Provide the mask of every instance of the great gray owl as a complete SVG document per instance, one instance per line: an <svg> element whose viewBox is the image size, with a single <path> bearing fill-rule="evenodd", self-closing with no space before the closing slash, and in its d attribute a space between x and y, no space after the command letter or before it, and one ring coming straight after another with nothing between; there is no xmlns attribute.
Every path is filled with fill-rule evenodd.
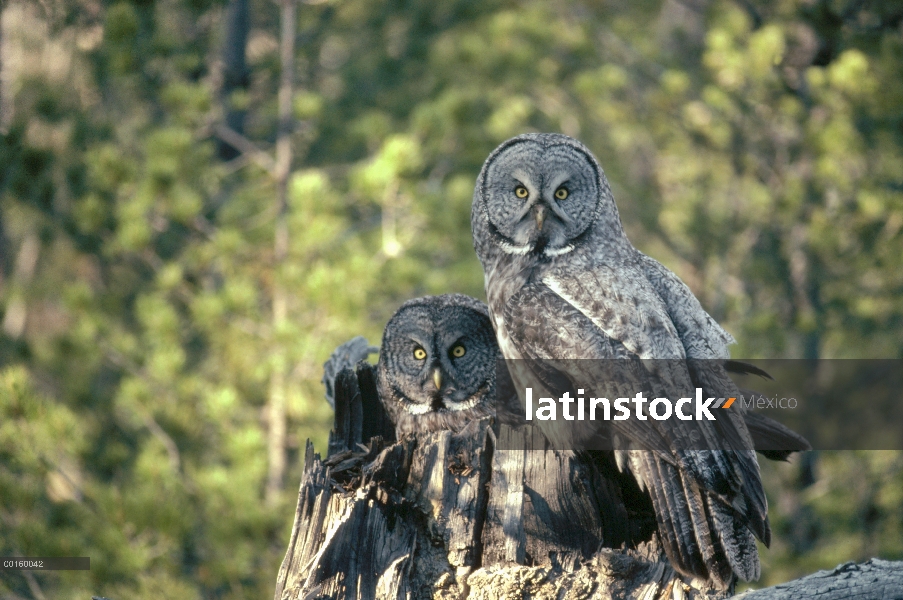
<svg viewBox="0 0 903 600"><path fill-rule="evenodd" d="M635 249L626 236L606 178L597 160L582 143L560 134L524 134L502 143L486 160L477 181L472 205L472 229L475 248L483 267L490 314L504 358L538 360L627 358L670 359L668 368L645 370L644 388L651 397L679 398L679 390L701 387L709 397L738 396L738 391L722 369L695 369L683 359L729 359L728 345L735 341L703 308L686 285L664 266ZM613 431L647 449L613 451L618 468L631 475L651 499L662 544L673 566L684 574L703 578L723 589L732 587L737 575L745 580L758 579L760 567L753 533L767 545L770 539L766 500L751 439L741 411L725 411L732 414L718 419L718 431L707 421L682 422L677 430L669 430L653 420L611 421ZM701 435L703 440L715 439L724 433L740 441L740 450L685 450L672 443L678 435ZM532 373L556 396L563 392L561 381L574 381L569 372L550 378L544 369ZM656 447L642 446L653 431L664 443Z"/></svg>
<svg viewBox="0 0 903 600"><path fill-rule="evenodd" d="M499 354L486 305L461 293L418 298L405 302L391 318L385 328L377 367L377 384L380 400L392 419L398 438L408 433L447 430L459 430L470 421L491 415L495 393L496 364Z"/></svg>

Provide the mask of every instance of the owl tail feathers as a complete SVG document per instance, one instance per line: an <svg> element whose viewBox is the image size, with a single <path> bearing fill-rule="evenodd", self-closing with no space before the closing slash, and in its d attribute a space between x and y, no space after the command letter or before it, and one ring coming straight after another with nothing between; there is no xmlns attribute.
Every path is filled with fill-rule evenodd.
<svg viewBox="0 0 903 600"><path fill-rule="evenodd" d="M658 526L659 536L666 554L674 568L683 575L708 581L710 585L722 590L731 590L738 577L746 581L756 580L761 572L755 539L747 524L747 520L718 499L705 493L688 479L683 477L677 468L650 453L642 453L646 456L631 456L634 473L640 472L652 500Z"/></svg>
<svg viewBox="0 0 903 600"><path fill-rule="evenodd" d="M732 570L744 581L753 581L758 579L761 573L757 547L753 533L733 511L716 500L710 500L710 513L713 529L717 531L720 543L724 549Z"/></svg>

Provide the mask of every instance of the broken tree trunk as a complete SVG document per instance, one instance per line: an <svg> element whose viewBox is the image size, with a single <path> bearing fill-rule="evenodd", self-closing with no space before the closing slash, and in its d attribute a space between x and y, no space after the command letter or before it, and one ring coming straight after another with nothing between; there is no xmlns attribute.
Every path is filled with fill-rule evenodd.
<svg viewBox="0 0 903 600"><path fill-rule="evenodd" d="M499 437L519 434L504 427L491 428L488 420L475 421L460 432L443 431L394 441L394 429L377 397L373 368L362 361L355 372L345 369L337 376L335 394L336 422L325 461L309 445L289 547L278 575L275 599L467 598L478 599L525 598L719 598L725 595L674 572L653 538L644 544L628 541L626 550L609 549L607 541L643 539L644 531L624 531L623 522L604 522L597 507L616 491L605 487L593 464L574 459L573 452L500 450L517 446ZM743 594L744 600L780 599L813 596L832 600L846 597L903 599L903 564L874 560L862 565L846 565L780 586Z"/></svg>

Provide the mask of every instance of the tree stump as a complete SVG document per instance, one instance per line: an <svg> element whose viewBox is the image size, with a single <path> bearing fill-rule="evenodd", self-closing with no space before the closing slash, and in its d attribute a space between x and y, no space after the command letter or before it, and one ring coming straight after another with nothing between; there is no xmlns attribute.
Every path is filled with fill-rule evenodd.
<svg viewBox="0 0 903 600"><path fill-rule="evenodd" d="M373 599L630 598L711 599L726 596L674 571L655 542L654 524L625 526L628 519L603 519L599 507L618 491L592 461L581 461L570 452L500 450L517 446L515 437L524 433L483 420L473 422L460 432L443 431L394 440L394 429L377 397L373 367L362 361L355 372L345 368L336 379L335 399L336 419L326 459L322 460L308 441L298 503L287 553L278 575L275 600L293 600L326 598ZM846 565L777 587L743 594L751 600L778 599L816 596L831 600L849 597L903 599L903 564L874 560L862 565Z"/></svg>

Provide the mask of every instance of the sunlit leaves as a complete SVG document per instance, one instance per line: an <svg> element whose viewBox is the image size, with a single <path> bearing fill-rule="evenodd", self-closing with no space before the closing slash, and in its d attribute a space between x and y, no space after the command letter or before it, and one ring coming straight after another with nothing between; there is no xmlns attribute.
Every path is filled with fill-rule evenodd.
<svg viewBox="0 0 903 600"><path fill-rule="evenodd" d="M124 1L114 4L106 13L105 33L108 41L113 44L127 44L132 42L139 30L138 16L132 4Z"/></svg>

